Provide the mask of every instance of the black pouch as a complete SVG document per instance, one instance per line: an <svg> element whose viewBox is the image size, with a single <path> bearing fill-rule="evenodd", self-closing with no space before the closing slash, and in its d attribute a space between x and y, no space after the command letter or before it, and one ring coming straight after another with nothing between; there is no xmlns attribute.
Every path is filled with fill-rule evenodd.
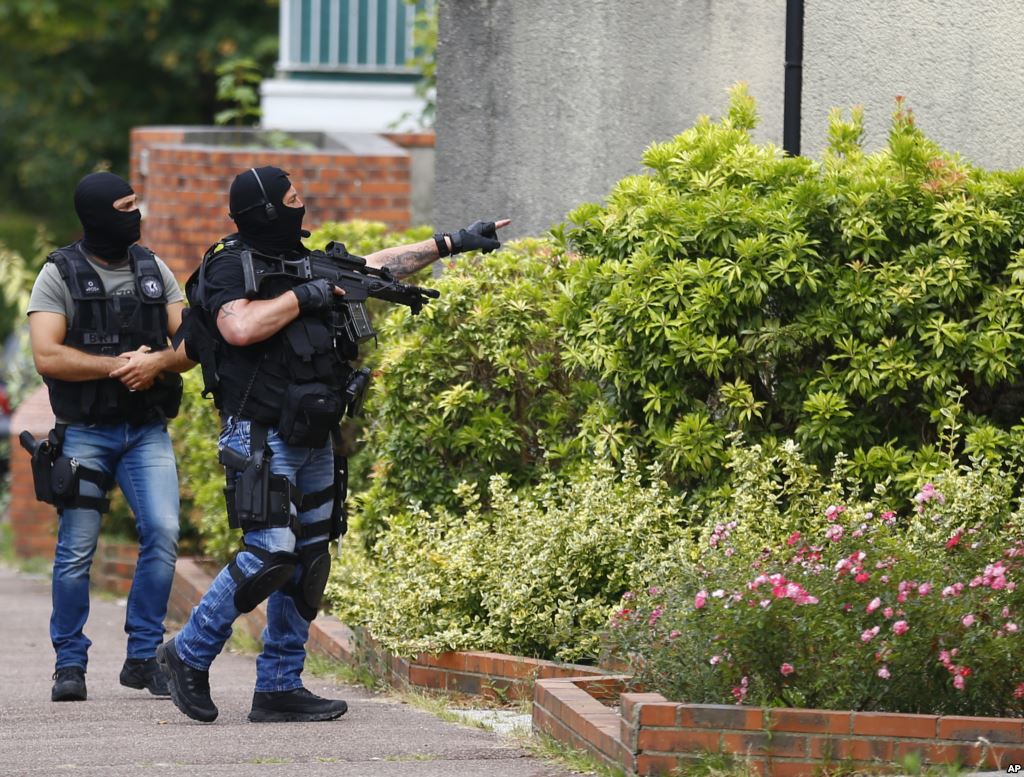
<svg viewBox="0 0 1024 777"><path fill-rule="evenodd" d="M319 448L324 446L332 430L338 426L343 410L342 401L338 394L322 383L292 384L287 390L279 424L279 433L287 444L300 447Z"/></svg>
<svg viewBox="0 0 1024 777"><path fill-rule="evenodd" d="M20 435L20 443L31 456L31 466L36 500L50 504L55 504L55 498L52 487L51 474L55 460L60 456L60 448L59 441L52 439L37 441L32 434L24 430Z"/></svg>

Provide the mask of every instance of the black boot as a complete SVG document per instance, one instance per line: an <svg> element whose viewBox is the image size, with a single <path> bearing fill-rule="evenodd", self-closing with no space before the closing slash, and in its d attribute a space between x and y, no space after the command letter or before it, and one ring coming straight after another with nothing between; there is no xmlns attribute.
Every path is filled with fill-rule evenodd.
<svg viewBox="0 0 1024 777"><path fill-rule="evenodd" d="M170 693L165 676L158 665L155 658L147 659L126 659L120 674L120 683L124 686L136 689L147 689L153 695L159 697L169 697Z"/></svg>
<svg viewBox="0 0 1024 777"><path fill-rule="evenodd" d="M177 653L173 637L158 648L156 660L167 680L172 701L179 710L192 719L203 722L212 722L218 717L218 710L210 697L209 672L194 669L183 662Z"/></svg>
<svg viewBox="0 0 1024 777"><path fill-rule="evenodd" d="M75 665L57 669L53 675L54 683L51 694L51 700L55 702L68 701L84 701L87 697L87 692L85 680L85 670Z"/></svg>
<svg viewBox="0 0 1024 777"><path fill-rule="evenodd" d="M347 703L342 700L331 700L320 697L301 687L293 690L278 692L255 692L249 717L251 722L304 722L333 720L347 712Z"/></svg>

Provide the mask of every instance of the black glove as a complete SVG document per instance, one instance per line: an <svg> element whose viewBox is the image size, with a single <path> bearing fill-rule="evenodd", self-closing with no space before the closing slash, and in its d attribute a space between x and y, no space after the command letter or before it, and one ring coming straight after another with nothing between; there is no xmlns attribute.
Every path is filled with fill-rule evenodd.
<svg viewBox="0 0 1024 777"><path fill-rule="evenodd" d="M293 291L298 299L300 311L304 313L321 310L331 304L334 296L333 292L334 286L326 278L320 278L315 280L309 281L294 288Z"/></svg>
<svg viewBox="0 0 1024 777"><path fill-rule="evenodd" d="M500 242L498 242L495 222L476 221L468 227L460 230L456 234L442 233L435 234L434 239L438 246L439 255L443 257L471 250L479 250L483 253L488 253L500 248ZM450 238L452 246L449 252L444 238L446 234Z"/></svg>

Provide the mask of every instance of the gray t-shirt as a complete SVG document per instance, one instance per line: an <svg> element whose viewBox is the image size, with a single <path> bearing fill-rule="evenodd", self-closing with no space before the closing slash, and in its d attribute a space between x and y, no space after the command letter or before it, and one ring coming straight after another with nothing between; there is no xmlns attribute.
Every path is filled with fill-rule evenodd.
<svg viewBox="0 0 1024 777"><path fill-rule="evenodd" d="M64 281L56 265L48 261L43 267L33 287L27 312L51 312L61 314L70 322L73 316L74 304L70 289ZM102 265L86 257L91 266L96 270L107 293L111 295L135 295L135 279L128 260L116 266ZM156 258L165 289L164 298L167 304L184 301L184 295L173 274L162 260Z"/></svg>

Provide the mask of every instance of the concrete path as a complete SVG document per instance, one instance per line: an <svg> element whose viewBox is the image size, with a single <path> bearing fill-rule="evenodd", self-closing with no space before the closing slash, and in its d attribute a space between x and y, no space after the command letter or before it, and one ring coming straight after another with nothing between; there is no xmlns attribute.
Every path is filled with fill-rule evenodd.
<svg viewBox="0 0 1024 777"><path fill-rule="evenodd" d="M349 700L349 712L338 721L306 724L252 724L247 721L256 666L253 657L223 653L211 668L211 690L221 712L215 724L198 724L181 715L170 702L118 685L125 645L123 604L94 594L86 632L93 643L87 677L89 700L83 703L52 703L49 699L54 654L48 639L49 583L0 566L0 632L4 649L0 657L0 774L4 777L74 775L84 777L124 777L153 774L199 777L244 777L248 775L410 777L569 777L567 772L531 757L513 741L489 732L448 723L385 696L318 677L305 677L307 687L319 694Z"/></svg>

